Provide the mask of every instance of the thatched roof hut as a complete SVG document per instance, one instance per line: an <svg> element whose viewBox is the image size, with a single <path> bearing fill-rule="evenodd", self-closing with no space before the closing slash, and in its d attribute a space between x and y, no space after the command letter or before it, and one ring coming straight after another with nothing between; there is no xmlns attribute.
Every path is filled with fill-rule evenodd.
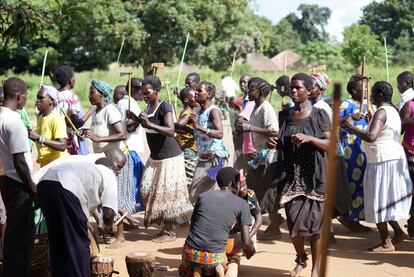
<svg viewBox="0 0 414 277"><path fill-rule="evenodd" d="M275 70L279 71L283 71L284 70L285 58L286 57L286 69L293 68L299 65L300 61L300 56L296 53L291 50L285 50L273 57L271 60L275 65L277 69Z"/></svg>
<svg viewBox="0 0 414 277"><path fill-rule="evenodd" d="M277 71L277 68L275 64L267 57L262 54L258 53L248 53L246 59L246 63L251 66L252 69L256 71Z"/></svg>

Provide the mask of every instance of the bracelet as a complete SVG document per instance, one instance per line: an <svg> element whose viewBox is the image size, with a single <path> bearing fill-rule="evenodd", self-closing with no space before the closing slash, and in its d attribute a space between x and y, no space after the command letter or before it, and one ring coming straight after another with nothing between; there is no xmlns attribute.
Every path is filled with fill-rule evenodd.
<svg viewBox="0 0 414 277"><path fill-rule="evenodd" d="M38 138L38 142L42 145L44 144L45 140L45 139L41 134Z"/></svg>
<svg viewBox="0 0 414 277"><path fill-rule="evenodd" d="M251 130L251 124L248 124L247 128L247 132L250 132Z"/></svg>
<svg viewBox="0 0 414 277"><path fill-rule="evenodd" d="M208 129L207 127L206 135L208 135L210 131L209 127Z"/></svg>

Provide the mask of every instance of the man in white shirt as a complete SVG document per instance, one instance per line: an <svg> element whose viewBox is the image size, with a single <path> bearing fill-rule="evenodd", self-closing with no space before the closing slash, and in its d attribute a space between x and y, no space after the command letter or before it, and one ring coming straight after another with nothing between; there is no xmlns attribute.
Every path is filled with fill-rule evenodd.
<svg viewBox="0 0 414 277"><path fill-rule="evenodd" d="M103 222L106 230L112 228L113 221L117 208L117 181L115 175L116 171L111 161L107 158L99 158L95 164L88 162L72 163L74 162L63 163L50 167L41 179L37 187L40 207L45 216L48 232L52 276L90 276L90 254L88 232L88 217L99 206L103 206Z"/></svg>
<svg viewBox="0 0 414 277"><path fill-rule="evenodd" d="M224 98L225 98L228 103L233 102L235 97L237 93L238 87L237 83L229 76L223 75L221 82L222 93Z"/></svg>
<svg viewBox="0 0 414 277"><path fill-rule="evenodd" d="M412 73L408 71L404 71L398 75L397 80L398 88L401 94L400 98L400 102L399 109L401 110L405 103L413 99L414 98L413 81L413 75Z"/></svg>
<svg viewBox="0 0 414 277"><path fill-rule="evenodd" d="M32 160L28 145L28 132L15 109L21 109L25 106L27 98L27 87L23 80L16 77L10 77L3 83L4 97L3 105L0 109L0 156L2 160L4 171L0 179L2 196L7 212L7 225L4 238L4 258L3 262L4 268L4 276L29 276L35 230L34 225L34 217L32 208L32 204L36 197L36 187L31 177L32 167Z"/></svg>

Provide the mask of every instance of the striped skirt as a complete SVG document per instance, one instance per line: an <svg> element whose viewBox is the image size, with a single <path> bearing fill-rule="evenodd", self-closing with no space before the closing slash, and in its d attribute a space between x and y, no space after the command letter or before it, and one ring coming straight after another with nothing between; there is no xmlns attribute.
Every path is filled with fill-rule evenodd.
<svg viewBox="0 0 414 277"><path fill-rule="evenodd" d="M197 153L192 150L188 148L187 148L183 150L185 164L186 182L188 188L191 184L194 176L194 172L197 165L198 160L198 156Z"/></svg>

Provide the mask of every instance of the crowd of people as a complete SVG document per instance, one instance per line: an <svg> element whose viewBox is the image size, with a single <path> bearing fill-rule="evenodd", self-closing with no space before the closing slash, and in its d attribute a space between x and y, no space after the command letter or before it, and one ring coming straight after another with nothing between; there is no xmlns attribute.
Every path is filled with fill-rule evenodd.
<svg viewBox="0 0 414 277"><path fill-rule="evenodd" d="M385 81L378 81L372 86L370 96L364 88L365 77L357 74L351 76L346 87L350 97L341 101L339 115L333 114L330 99L324 95L331 81L325 73L298 73L291 76L280 76L273 85L262 78L243 73L239 85L242 96L236 96L237 86L230 76L222 76L222 99L215 84L201 80L199 73L190 73L185 80L185 87L176 94L184 106L176 121L172 105L161 97L161 79L150 74L144 78L131 78L131 85L118 85L114 89L103 80L92 80L89 89L90 109L85 112L75 92L75 72L71 66L59 66L53 73L54 86L41 85L36 97L36 129L32 127L24 108L28 95L26 83L18 77L10 77L2 83L0 104L0 186L2 199L0 207L0 231L2 243L4 276L29 276L35 235L34 210L40 208L46 222L52 276L89 276L91 254L89 248L91 227L89 217L94 216L99 236L115 236L108 248L120 248L125 244L124 227L138 228L139 222L132 214L144 210L144 226L159 225L160 231L152 240L157 243L175 241L177 226L190 229L182 251L182 263L179 268L180 276L237 276L241 257L250 258L256 253L256 240L278 240L281 236L280 225L286 221L289 235L296 253L295 264L290 276L299 276L307 264L308 254L305 250L305 238L310 239L313 277L319 276L320 247L326 188L327 152L331 144L332 120L337 116L340 124L339 139L337 143L336 196L333 215L351 232L366 232L373 231L362 222L376 223L380 239L370 250L374 252L392 252L398 244L414 235L414 211L412 196L414 172L414 105L413 74L407 71L400 74L397 79L401 102L398 107L392 103L393 87ZM229 119L234 150L230 152L224 144L224 114ZM269 99L275 89L281 99L281 107L274 107ZM32 144L36 145L39 171L33 172ZM262 215L268 213L270 224L261 232ZM143 161L145 134L150 154L148 159ZM407 220L407 234L397 221ZM145 101L147 107L142 111L136 101ZM331 226L330 241L335 242L334 230ZM373 110L366 102L368 96L372 100ZM388 223L395 233L390 237Z"/></svg>

